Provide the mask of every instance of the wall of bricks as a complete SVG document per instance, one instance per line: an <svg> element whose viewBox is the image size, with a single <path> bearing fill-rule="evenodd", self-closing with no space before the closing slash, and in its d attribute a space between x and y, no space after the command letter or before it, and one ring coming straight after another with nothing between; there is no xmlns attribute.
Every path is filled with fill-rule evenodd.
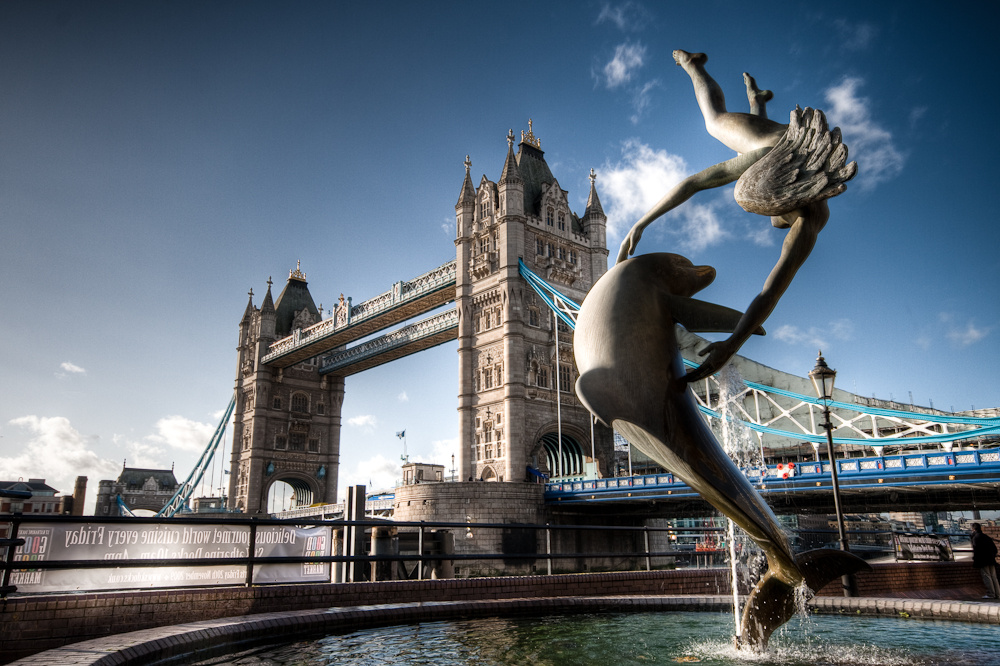
<svg viewBox="0 0 1000 666"><path fill-rule="evenodd" d="M426 601L501 599L587 595L715 595L729 593L729 570L719 568L586 574L313 585L293 585L121 592L14 597L0 603L0 663L6 663L35 652L105 635L192 621L249 614L345 606ZM858 575L862 596L887 596L918 589L935 590L960 589L983 585L977 571L967 563L904 563L876 565L874 571ZM820 595L840 595L839 580L822 589Z"/></svg>

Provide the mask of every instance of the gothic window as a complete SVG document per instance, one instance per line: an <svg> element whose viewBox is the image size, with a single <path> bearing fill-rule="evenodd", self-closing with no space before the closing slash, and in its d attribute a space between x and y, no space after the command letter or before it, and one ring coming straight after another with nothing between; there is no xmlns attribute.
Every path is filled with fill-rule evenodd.
<svg viewBox="0 0 1000 666"><path fill-rule="evenodd" d="M503 382L503 368L502 364L498 364L495 369L496 374L495 381L497 386L502 386Z"/></svg>
<svg viewBox="0 0 1000 666"><path fill-rule="evenodd" d="M474 389L477 393L478 392L482 390L481 377L480 373L477 372L475 376L475 385Z"/></svg>
<svg viewBox="0 0 1000 666"><path fill-rule="evenodd" d="M483 236L480 240L480 254L486 254L489 250L489 240L488 236Z"/></svg>
<svg viewBox="0 0 1000 666"><path fill-rule="evenodd" d="M540 238L536 238L536 255L543 256L545 252L545 247L544 243Z"/></svg>
<svg viewBox="0 0 1000 666"><path fill-rule="evenodd" d="M272 405L273 409L282 409L282 402L279 396L274 396Z"/></svg>
<svg viewBox="0 0 1000 666"><path fill-rule="evenodd" d="M300 393L295 393L291 399L291 411L298 413L308 413L308 399L307 395Z"/></svg>
<svg viewBox="0 0 1000 666"><path fill-rule="evenodd" d="M489 330L492 326L491 318L492 312L488 309L484 314L484 329Z"/></svg>
<svg viewBox="0 0 1000 666"><path fill-rule="evenodd" d="M275 449L283 450L286 449L286 437L280 435L275 437Z"/></svg>
<svg viewBox="0 0 1000 666"><path fill-rule="evenodd" d="M539 311L535 308L528 308L528 322L530 326L537 327L539 326Z"/></svg>
<svg viewBox="0 0 1000 666"><path fill-rule="evenodd" d="M501 309L498 305L498 307L494 308L494 320L496 325L499 326L501 323Z"/></svg>
<svg viewBox="0 0 1000 666"><path fill-rule="evenodd" d="M569 253L569 261L570 263L575 265L577 262L577 254L575 250L570 250Z"/></svg>
<svg viewBox="0 0 1000 666"><path fill-rule="evenodd" d="M492 388L493 384L493 378L491 369L488 368L483 371L483 390L488 390Z"/></svg>
<svg viewBox="0 0 1000 666"><path fill-rule="evenodd" d="M290 433L288 449L292 451L302 451L305 447L305 434L294 432Z"/></svg>
<svg viewBox="0 0 1000 666"><path fill-rule="evenodd" d="M566 227L565 220L565 215L562 211L558 215L558 230L564 231Z"/></svg>
<svg viewBox="0 0 1000 666"><path fill-rule="evenodd" d="M547 243L546 246L546 256L551 258L553 255L553 248L551 244Z"/></svg>
<svg viewBox="0 0 1000 666"><path fill-rule="evenodd" d="M318 438L309 438L308 449L311 452L319 452L319 442Z"/></svg>
<svg viewBox="0 0 1000 666"><path fill-rule="evenodd" d="M573 388L572 383L572 373L571 368L565 365L561 365L559 369L560 387L560 391L572 391Z"/></svg>
<svg viewBox="0 0 1000 666"><path fill-rule="evenodd" d="M557 321L558 331L561 333L566 333L568 334L570 330L568 326L562 319L557 317L556 319Z"/></svg>
<svg viewBox="0 0 1000 666"><path fill-rule="evenodd" d="M554 222L554 212L553 208L549 207L546 210L546 222L547 226L553 226Z"/></svg>
<svg viewBox="0 0 1000 666"><path fill-rule="evenodd" d="M503 443L499 441L498 440L497 447L497 457L499 458L503 458L504 456L504 452ZM499 438L499 433L498 436Z"/></svg>
<svg viewBox="0 0 1000 666"><path fill-rule="evenodd" d="M485 444L485 455L486 459L493 459L493 447L492 443Z"/></svg>
<svg viewBox="0 0 1000 666"><path fill-rule="evenodd" d="M323 403L318 403L317 406L317 414L322 415L326 414L325 413L325 404Z"/></svg>
<svg viewBox="0 0 1000 666"><path fill-rule="evenodd" d="M563 260L567 259L566 258L566 251L564 247L560 246L558 248L558 259Z"/></svg>
<svg viewBox="0 0 1000 666"><path fill-rule="evenodd" d="M549 383L548 376L548 367L540 367L538 371L537 378L537 386L544 388L548 388Z"/></svg>
<svg viewBox="0 0 1000 666"><path fill-rule="evenodd" d="M475 333L479 333L481 330L481 326L480 317L476 316L475 318L474 316L474 325Z"/></svg>

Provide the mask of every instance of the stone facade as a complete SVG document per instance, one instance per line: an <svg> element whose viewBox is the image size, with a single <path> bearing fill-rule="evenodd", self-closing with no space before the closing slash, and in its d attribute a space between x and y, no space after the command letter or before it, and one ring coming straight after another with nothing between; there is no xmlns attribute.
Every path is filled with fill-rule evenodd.
<svg viewBox="0 0 1000 666"><path fill-rule="evenodd" d="M469 159L456 211L457 278L456 297L459 313L459 436L458 477L462 480L522 482L533 478L528 469L552 476L581 476L588 471L610 474L613 448L611 430L599 425L591 433L590 415L575 397L576 370L573 362L572 331L562 323L555 331L555 317L519 273L519 260L578 303L607 268L606 218L597 195L591 171L591 190L584 216L578 217L570 208L568 197L548 168L539 141L530 129L522 138L515 156L513 132L508 135L508 152L499 181L493 182L484 175L474 187ZM558 436L560 412L562 441Z"/></svg>
<svg viewBox="0 0 1000 666"><path fill-rule="evenodd" d="M272 301L271 280L260 308L254 306L252 293L239 328L238 359L236 381L237 401L235 409L228 507L249 514L267 512L268 491L276 481L283 481L294 489L294 506L337 502L341 412L344 393L343 377L320 376L318 360L314 358L283 369L262 365L261 360L272 342L319 321L321 317L309 293L304 274L297 268L291 272L285 287L276 302Z"/></svg>
<svg viewBox="0 0 1000 666"><path fill-rule="evenodd" d="M128 509L158 512L171 500L179 485L172 470L163 470L132 468L123 467L122 471L117 480L100 480L95 507L95 515L100 517L117 516L122 515L117 499L119 494Z"/></svg>

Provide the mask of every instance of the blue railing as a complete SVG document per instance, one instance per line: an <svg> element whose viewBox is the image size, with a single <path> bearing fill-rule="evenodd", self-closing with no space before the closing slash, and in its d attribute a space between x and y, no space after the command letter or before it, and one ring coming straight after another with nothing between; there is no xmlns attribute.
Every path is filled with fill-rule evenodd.
<svg viewBox="0 0 1000 666"><path fill-rule="evenodd" d="M837 459L838 479L841 487L864 488L963 483L1000 483L1000 448L983 450L913 453L893 456ZM640 498L692 497L698 494L668 471L659 474L593 479L574 479L546 484L545 499L552 501L601 501ZM763 495L773 492L829 490L831 485L829 461L817 462L787 463L744 469L744 473Z"/></svg>

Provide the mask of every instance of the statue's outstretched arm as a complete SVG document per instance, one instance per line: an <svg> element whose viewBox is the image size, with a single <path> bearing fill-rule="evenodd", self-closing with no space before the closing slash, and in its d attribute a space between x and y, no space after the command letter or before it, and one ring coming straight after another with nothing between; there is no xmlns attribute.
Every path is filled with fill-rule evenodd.
<svg viewBox="0 0 1000 666"><path fill-rule="evenodd" d="M771 150L770 148L760 148L706 169L685 179L673 188L648 212L636 223L622 242L616 263L620 263L634 253L644 230L650 223L686 201L699 191L720 187L737 180L748 168Z"/></svg>
<svg viewBox="0 0 1000 666"><path fill-rule="evenodd" d="M753 300L728 339L710 344L700 351L699 355L707 357L699 367L685 375L687 381L696 381L712 375L723 367L755 330L765 322L792 281L795 275L812 251L819 233L825 225L829 212L825 200L811 204L798 215L790 227L782 246L780 257L766 280L762 290Z"/></svg>

